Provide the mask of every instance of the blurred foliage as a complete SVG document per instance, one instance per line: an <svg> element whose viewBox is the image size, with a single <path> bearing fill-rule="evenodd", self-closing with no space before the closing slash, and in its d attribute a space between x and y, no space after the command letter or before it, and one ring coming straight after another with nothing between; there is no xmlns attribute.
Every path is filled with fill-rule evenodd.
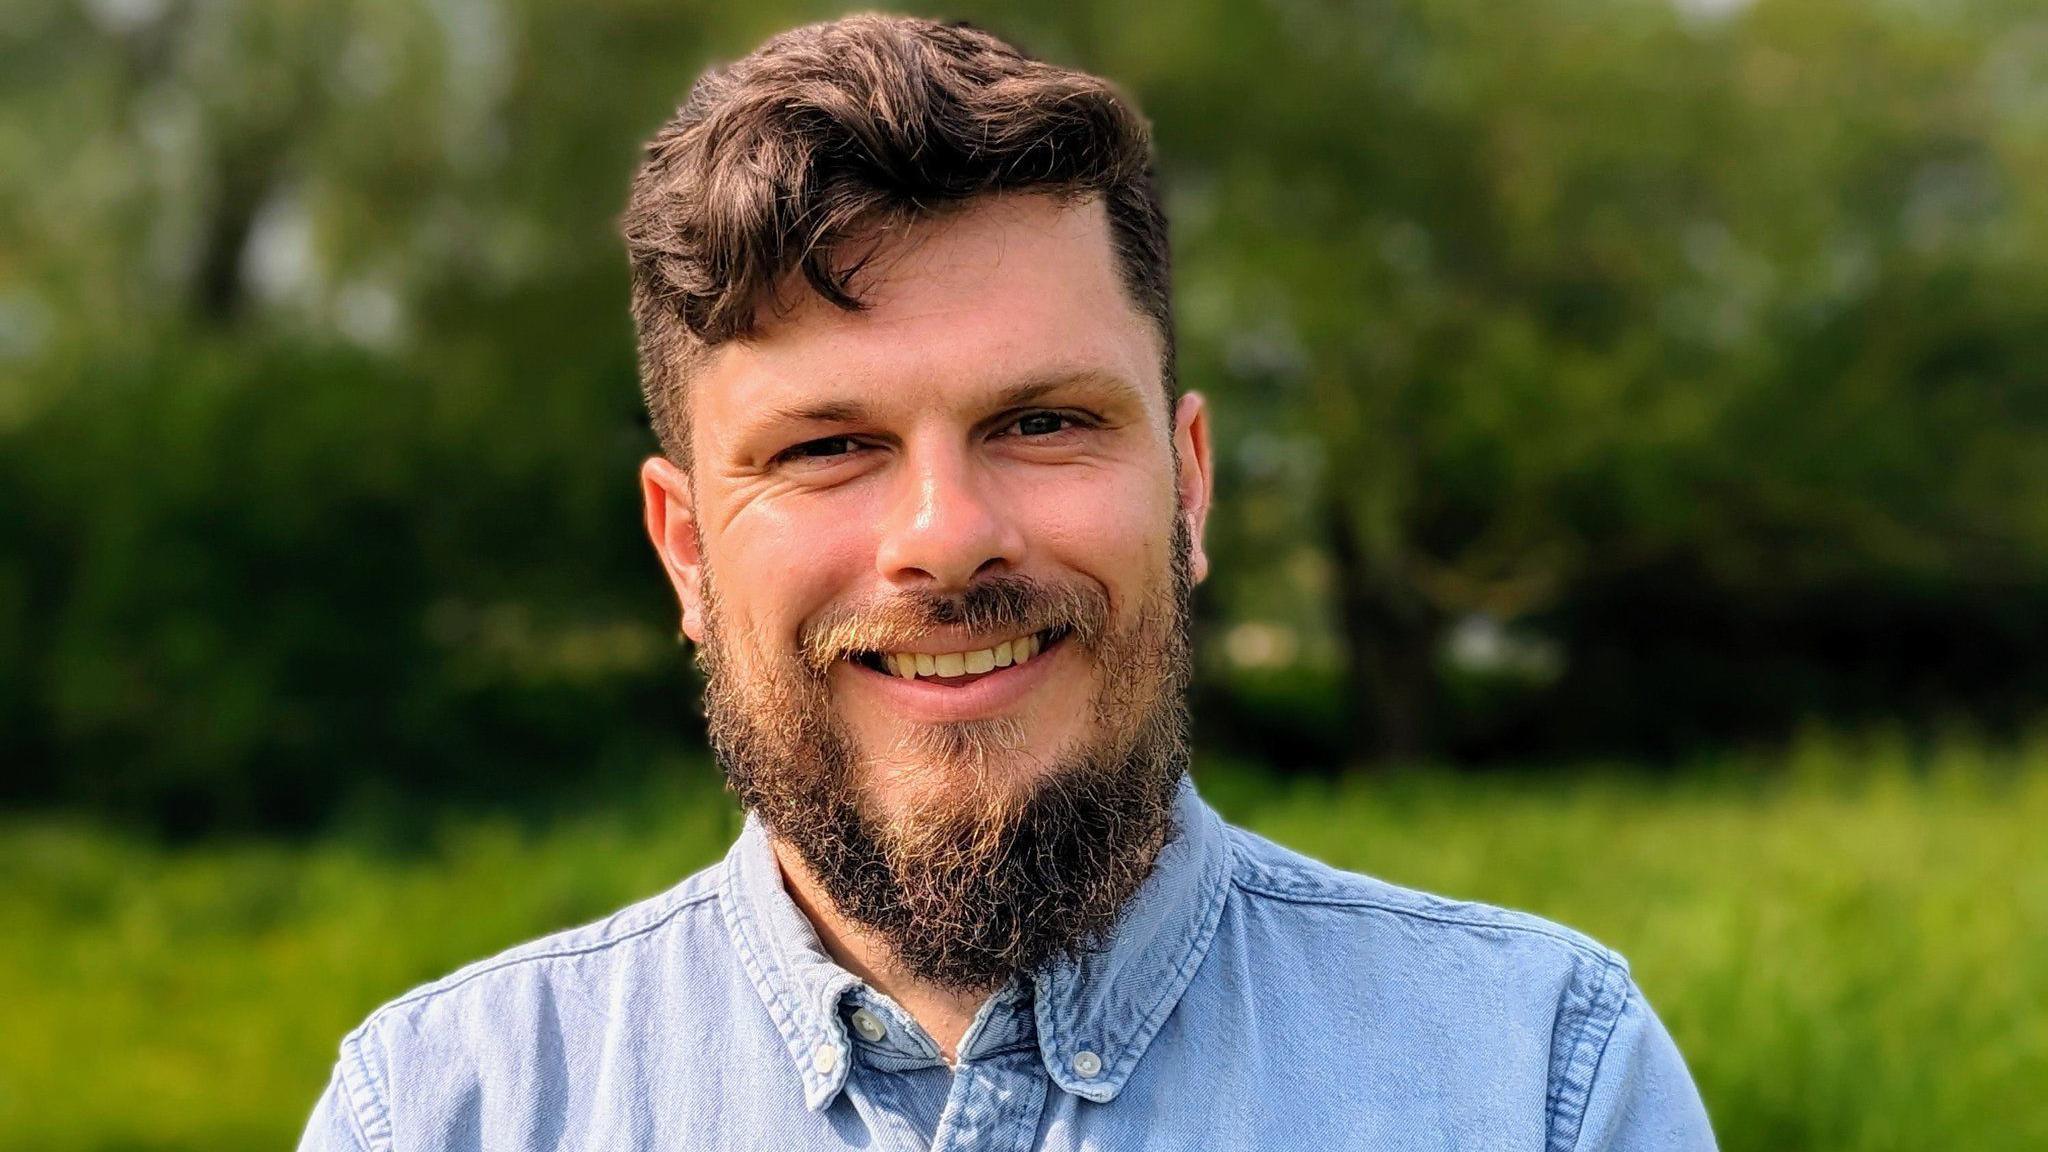
<svg viewBox="0 0 2048 1152"><path fill-rule="evenodd" d="M1176 234L1185 383L1213 394L1222 449L1200 689L1208 738L1286 763L1599 751L1660 756L1783 736L1804 716L2019 725L2048 686L2048 293L2048 18L2032 0L1360 0L1135 0L1083 7L971 3L948 10L1124 83L1154 118ZM615 218L638 149L702 68L828 6L621 0L7 0L0 27L0 800L85 804L175 830L302 826L348 805L515 796L644 772L691 738L692 692L665 627L674 610L640 535L632 466L652 446L639 412Z"/></svg>
<svg viewBox="0 0 2048 1152"><path fill-rule="evenodd" d="M1661 781L1591 770L1485 777L1399 773L1374 781L1279 780L1211 761L1198 774L1203 790L1231 819L1337 863L1458 896L1520 905L1590 932L1621 950L1685 1054L1728 1152L1904 1152L1935 1147L2018 1152L2048 1144L2048 1018L2048 861L2038 831L2048 820L2048 749L1990 755L1964 741L1917 753L1903 740L1851 743L1814 737L1781 763L1718 762L1687 778ZM170 851L152 841L47 817L0 823L0 981L11 993L0 1067L0 1145L60 1152L126 1148L235 1150L288 1147L329 1074L339 1037L379 1003L462 963L658 891L725 851L738 819L708 765L669 765L670 783L603 813L526 829L502 817L450 816L398 853L381 833L330 833L297 843L221 842Z"/></svg>

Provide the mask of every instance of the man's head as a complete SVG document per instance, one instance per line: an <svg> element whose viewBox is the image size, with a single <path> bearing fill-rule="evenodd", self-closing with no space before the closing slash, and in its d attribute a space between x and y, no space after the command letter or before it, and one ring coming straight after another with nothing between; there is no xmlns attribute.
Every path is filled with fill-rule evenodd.
<svg viewBox="0 0 2048 1152"><path fill-rule="evenodd" d="M679 464L691 459L688 383L710 349L755 332L763 316L805 289L844 309L860 309L862 273L872 272L873 246L914 222L953 212L984 197L1022 192L1099 205L1107 217L1116 266L1133 306L1156 325L1165 362L1161 382L1172 396L1174 373L1167 225L1153 185L1148 128L1133 107L1104 79L1034 60L980 29L865 14L797 29L772 38L746 59L702 75L686 102L649 142L622 221L632 267L632 306L638 332L644 394L663 449Z"/></svg>
<svg viewBox="0 0 2048 1152"><path fill-rule="evenodd" d="M881 937L915 972L958 987L984 985L1099 939L1150 867L1186 757L1187 601L1207 565L1199 546L1210 487L1206 422L1199 396L1173 394L1165 239L1142 120L1101 80L1030 60L984 33L912 20L859 17L791 32L705 80L651 146L625 217L648 406L667 453L642 468L649 530L681 598L684 632L702 645L712 742L735 790L812 874L840 912Z"/></svg>

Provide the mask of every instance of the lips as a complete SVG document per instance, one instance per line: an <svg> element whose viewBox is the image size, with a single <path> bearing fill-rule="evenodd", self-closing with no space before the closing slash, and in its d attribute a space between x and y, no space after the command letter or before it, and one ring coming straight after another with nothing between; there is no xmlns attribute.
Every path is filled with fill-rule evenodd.
<svg viewBox="0 0 2048 1152"><path fill-rule="evenodd" d="M1066 629L1056 627L1039 632L1022 634L985 645L944 652L887 651L858 653L852 658L868 668L907 680L926 680L941 683L965 683L996 670L1027 663L1061 638Z"/></svg>
<svg viewBox="0 0 2048 1152"><path fill-rule="evenodd" d="M959 640L938 639L926 646L955 643L976 645L948 653L864 652L844 658L838 663L855 674L856 691L878 694L872 698L886 717L898 723L925 724L967 721L1012 713L1044 690L1054 689L1081 670L1065 659L1073 629L1063 627L1011 637L1011 664L979 673L966 671L966 655L980 651L994 652L1004 641L979 638ZM896 660L909 654L913 672L919 655L931 658L933 674L904 677ZM955 676L940 675L939 656L960 656L962 672ZM1020 642L1028 654L1021 663L1015 658Z"/></svg>

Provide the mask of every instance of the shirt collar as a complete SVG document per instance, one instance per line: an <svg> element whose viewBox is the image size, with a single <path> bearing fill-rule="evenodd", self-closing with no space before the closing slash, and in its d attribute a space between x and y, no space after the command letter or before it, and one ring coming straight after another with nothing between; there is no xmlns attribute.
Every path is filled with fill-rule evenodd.
<svg viewBox="0 0 2048 1152"><path fill-rule="evenodd" d="M1030 993L1041 1057L1050 1077L1066 1092L1093 1101L1110 1101L1120 1092L1151 1041L1192 980L1216 930L1227 889L1230 850L1222 822L1184 779L1175 800L1173 831L1145 882L1125 908L1109 945L1038 974ZM727 930L803 1081L807 1108L826 1107L842 1089L854 1052L839 1005L864 983L829 958L811 925L787 893L764 827L752 813L727 858L721 900ZM981 1015L1008 1002L1023 990L1009 989L992 998Z"/></svg>

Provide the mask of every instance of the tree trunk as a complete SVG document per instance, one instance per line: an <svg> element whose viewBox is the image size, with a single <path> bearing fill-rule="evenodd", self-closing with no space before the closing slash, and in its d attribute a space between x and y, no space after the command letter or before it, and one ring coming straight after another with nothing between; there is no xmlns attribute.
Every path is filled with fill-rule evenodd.
<svg viewBox="0 0 2048 1152"><path fill-rule="evenodd" d="M217 167L218 183L208 214L193 287L193 303L202 320L223 327L238 319L243 309L246 286L242 272L246 249L270 186L272 165L266 149L232 149Z"/></svg>
<svg viewBox="0 0 2048 1152"><path fill-rule="evenodd" d="M1352 506L1341 492L1328 497L1326 511L1331 556L1335 569L1338 616L1346 653L1346 697L1359 734L1352 759L1355 766L1383 765L1421 760L1435 750L1432 723L1439 693L1435 659L1445 625L1441 614L1402 575L1398 558L1371 555L1360 538Z"/></svg>

